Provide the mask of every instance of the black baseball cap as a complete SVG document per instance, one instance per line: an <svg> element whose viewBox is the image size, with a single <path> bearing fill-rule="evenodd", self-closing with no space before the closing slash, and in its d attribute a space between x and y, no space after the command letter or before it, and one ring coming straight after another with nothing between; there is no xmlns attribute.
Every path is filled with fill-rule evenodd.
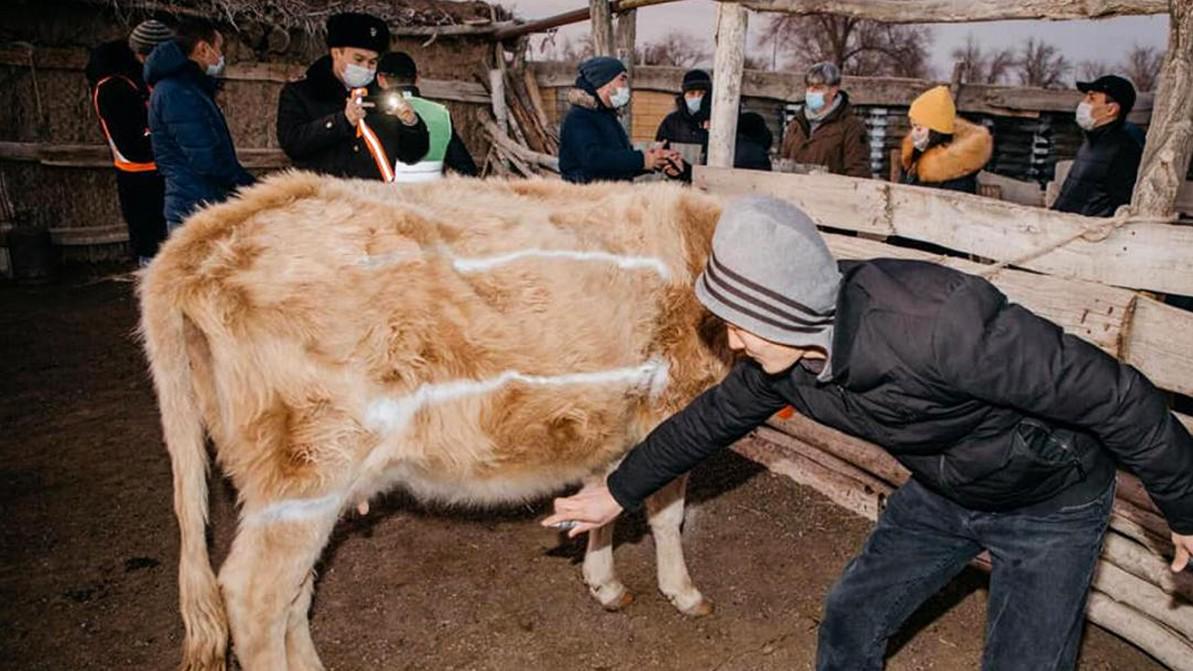
<svg viewBox="0 0 1193 671"><path fill-rule="evenodd" d="M1114 75L1106 75L1089 82L1076 82L1077 89L1083 93L1094 92L1103 92L1121 107L1120 119L1126 118L1133 108L1136 100L1136 92L1134 87L1127 79Z"/></svg>

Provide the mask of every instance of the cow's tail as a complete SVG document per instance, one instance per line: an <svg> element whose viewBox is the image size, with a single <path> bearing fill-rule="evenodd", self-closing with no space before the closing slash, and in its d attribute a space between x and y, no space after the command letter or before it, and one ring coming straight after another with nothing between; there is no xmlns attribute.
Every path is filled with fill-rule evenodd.
<svg viewBox="0 0 1193 671"><path fill-rule="evenodd" d="M208 510L208 459L201 413L188 352L205 352L206 347L188 347L188 338L202 338L200 331L182 312L167 293L154 291L151 276L142 287L142 332L160 407L164 437L172 465L174 508L181 534L179 569L180 609L185 628L181 669L192 671L225 670L228 638L228 624L218 584L210 561L206 538Z"/></svg>

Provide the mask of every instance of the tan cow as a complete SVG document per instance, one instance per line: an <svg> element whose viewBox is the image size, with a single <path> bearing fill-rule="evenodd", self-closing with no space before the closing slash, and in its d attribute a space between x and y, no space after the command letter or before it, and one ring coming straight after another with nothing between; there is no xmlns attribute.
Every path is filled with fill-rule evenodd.
<svg viewBox="0 0 1193 671"><path fill-rule="evenodd" d="M573 483L600 481L625 452L660 421L724 375L727 355L716 326L692 296L691 285L703 264L720 205L709 197L676 187L453 180L403 188L290 173L270 178L229 203L202 210L173 235L141 280L142 328L173 468L175 510L181 529L180 602L186 630L183 669L223 669L229 627L238 657L246 669L321 669L307 625L314 565L341 513L392 487L404 487L421 499L476 506L536 499ZM659 588L685 614L706 614L711 607L690 582L680 543L684 482L662 490L647 507L657 546ZM240 493L239 530L216 582L206 548L207 474L206 432L214 442L217 461ZM591 592L606 608L617 609L631 600L612 568L611 526L591 534L582 572Z"/></svg>

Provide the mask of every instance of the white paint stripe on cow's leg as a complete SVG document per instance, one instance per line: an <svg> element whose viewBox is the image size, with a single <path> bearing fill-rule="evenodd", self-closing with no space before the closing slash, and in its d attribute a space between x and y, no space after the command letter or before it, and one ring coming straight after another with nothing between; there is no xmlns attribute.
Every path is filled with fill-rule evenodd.
<svg viewBox="0 0 1193 671"><path fill-rule="evenodd" d="M562 259L585 262L611 263L628 270L641 269L653 270L664 280L670 279L670 271L666 264L656 257L633 255L622 255L601 251L551 250L532 248L489 257L467 258L455 257L452 263L456 271L464 273L481 272L527 258Z"/></svg>
<svg viewBox="0 0 1193 671"><path fill-rule="evenodd" d="M245 512L241 521L244 525L253 526L305 520L332 512L338 512L346 500L345 494L339 492L334 492L321 497L285 499L271 503L259 509Z"/></svg>

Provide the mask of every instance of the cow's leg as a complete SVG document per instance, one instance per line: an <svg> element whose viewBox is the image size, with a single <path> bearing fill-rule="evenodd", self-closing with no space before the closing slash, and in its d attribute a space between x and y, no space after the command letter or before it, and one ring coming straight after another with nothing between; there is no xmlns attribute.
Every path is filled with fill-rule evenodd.
<svg viewBox="0 0 1193 671"><path fill-rule="evenodd" d="M288 655L288 642L305 643L309 649L301 652L314 654L313 645L296 637L292 627L306 625L305 613L300 622L291 617L292 607L301 607L304 612L309 604L309 581L312 568L328 537L338 515L338 510L303 505L299 503L281 515L269 516L247 514L220 574L220 583L225 599L236 656L246 671L298 668L321 669L317 656L304 660L307 666L290 667Z"/></svg>
<svg viewBox="0 0 1193 671"><path fill-rule="evenodd" d="M698 616L709 615L713 610L713 606L693 585L687 568L683 552L681 533L684 511L684 498L688 476L684 474L646 499L647 514L656 546L658 582L659 589L673 604L678 610L687 615Z"/></svg>
<svg viewBox="0 0 1193 671"><path fill-rule="evenodd" d="M613 562L613 542L614 522L588 532L588 543L583 565L583 575L590 592L606 610L615 611L627 607L633 600L633 596L616 577ZM604 475L585 481L584 489L604 484Z"/></svg>
<svg viewBox="0 0 1193 671"><path fill-rule="evenodd" d="M289 671L323 671L324 668L319 658L310 634L308 615L314 588L315 573L310 571L294 602L290 605L286 635L286 646Z"/></svg>

